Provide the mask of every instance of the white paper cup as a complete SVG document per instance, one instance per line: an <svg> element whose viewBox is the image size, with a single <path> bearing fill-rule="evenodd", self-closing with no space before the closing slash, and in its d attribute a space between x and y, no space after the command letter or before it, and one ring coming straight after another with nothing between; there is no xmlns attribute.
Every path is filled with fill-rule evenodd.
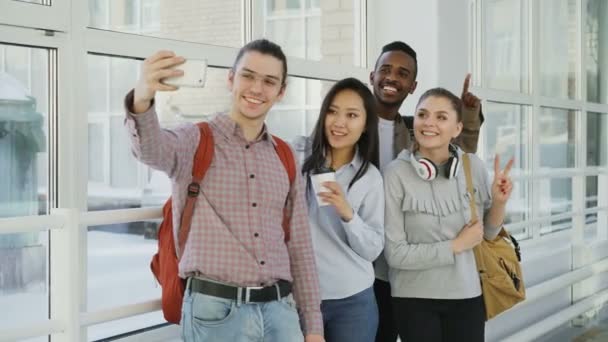
<svg viewBox="0 0 608 342"><path fill-rule="evenodd" d="M320 184L330 181L335 181L335 172L328 172L326 173L316 174L309 176L311 177L311 181L316 198L319 206L325 206L330 204L321 199L317 194L320 192L329 192L330 190Z"/></svg>

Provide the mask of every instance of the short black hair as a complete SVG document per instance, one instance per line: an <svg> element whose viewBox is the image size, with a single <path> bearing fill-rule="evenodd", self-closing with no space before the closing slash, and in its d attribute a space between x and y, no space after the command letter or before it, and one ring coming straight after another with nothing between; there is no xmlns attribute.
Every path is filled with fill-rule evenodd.
<svg viewBox="0 0 608 342"><path fill-rule="evenodd" d="M401 41L394 41L383 46L382 50L376 61L374 69L378 67L379 60L384 53L395 51L400 51L410 56L414 61L415 65L414 76L416 76L418 67L417 62L417 55L414 49L406 43Z"/></svg>
<svg viewBox="0 0 608 342"><path fill-rule="evenodd" d="M256 51L260 53L272 56L276 58L282 62L283 68L283 72L281 84L283 85L286 83L287 73L287 60L285 55L281 47L277 44L273 42L266 39L258 39L250 42L243 46L239 51L234 62L232 69L235 71L238 63L246 52L252 51Z"/></svg>

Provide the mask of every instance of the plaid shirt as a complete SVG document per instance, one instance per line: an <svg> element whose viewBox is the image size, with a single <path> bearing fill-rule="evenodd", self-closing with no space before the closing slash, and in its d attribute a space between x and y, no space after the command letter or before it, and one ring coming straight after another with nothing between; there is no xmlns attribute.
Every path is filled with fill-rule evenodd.
<svg viewBox="0 0 608 342"><path fill-rule="evenodd" d="M197 199L190 233L179 267L181 277L201 275L207 278L238 286L264 286L272 284L281 279L293 282L294 295L300 314L305 334L323 334L323 328L320 307L320 290L309 228L302 176L297 171L293 201L287 199L290 186L287 173L274 148L274 142L265 126L262 133L254 142L247 142L239 126L227 114L219 114L209 122L214 138L215 148L213 161L201 184L201 193ZM139 160L153 168L167 173L172 181L173 213L181 213L185 203L186 189L191 180L193 157L198 145L200 135L198 127L193 124L185 124L171 130L161 129L153 106L145 113L134 115L129 110L132 99L132 91L126 98L127 114L125 122L130 134L132 151ZM283 210L286 204L291 210L291 240L285 245L282 226ZM180 215L174 215L173 220L174 227L179 227Z"/></svg>

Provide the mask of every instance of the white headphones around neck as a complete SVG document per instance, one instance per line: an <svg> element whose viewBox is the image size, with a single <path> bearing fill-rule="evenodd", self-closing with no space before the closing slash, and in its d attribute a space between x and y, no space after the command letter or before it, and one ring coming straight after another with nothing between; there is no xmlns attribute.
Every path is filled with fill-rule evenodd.
<svg viewBox="0 0 608 342"><path fill-rule="evenodd" d="M415 155L413 152L410 159L411 163L419 177L425 180L429 181L434 180L437 176L438 172L438 168L435 163L428 159L424 158L416 159ZM457 175L460 163L456 147L450 144L449 149L451 155L447 161L444 175L447 179L451 179Z"/></svg>

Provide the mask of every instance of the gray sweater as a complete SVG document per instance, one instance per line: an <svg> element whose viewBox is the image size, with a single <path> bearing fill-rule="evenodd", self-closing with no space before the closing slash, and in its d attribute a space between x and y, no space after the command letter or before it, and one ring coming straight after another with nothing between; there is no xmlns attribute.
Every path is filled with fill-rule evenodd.
<svg viewBox="0 0 608 342"><path fill-rule="evenodd" d="M411 164L411 152L405 149L387 167L384 174L384 180L386 204L385 213L385 256L389 266L389 278L393 297L444 299L464 299L479 296L481 292L473 251L469 250L455 255L451 247L451 242L470 219L470 212L464 172L461 165L456 177L451 179L444 178L442 169L434 181L426 181L419 177ZM485 222L491 203L491 181L483 162L473 154L469 154L471 161L473 180L477 207L483 210L485 237L489 239L497 236L501 227L491 227ZM462 157L462 151L458 149L458 154Z"/></svg>

